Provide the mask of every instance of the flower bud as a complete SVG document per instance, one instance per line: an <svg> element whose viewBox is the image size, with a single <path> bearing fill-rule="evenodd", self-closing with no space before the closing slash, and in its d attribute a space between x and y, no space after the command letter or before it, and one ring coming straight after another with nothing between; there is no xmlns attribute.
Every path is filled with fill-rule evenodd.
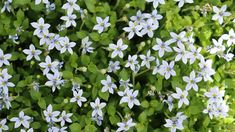
<svg viewBox="0 0 235 132"><path fill-rule="evenodd" d="M64 101L64 103L68 103L68 99L64 99L63 103Z"/></svg>
<svg viewBox="0 0 235 132"><path fill-rule="evenodd" d="M108 71L106 69L102 69L99 71L103 74L104 74Z"/></svg>

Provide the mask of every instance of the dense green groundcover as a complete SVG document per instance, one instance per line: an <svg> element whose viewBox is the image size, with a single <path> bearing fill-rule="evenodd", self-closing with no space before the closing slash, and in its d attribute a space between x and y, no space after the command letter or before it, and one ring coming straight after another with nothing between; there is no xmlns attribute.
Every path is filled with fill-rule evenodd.
<svg viewBox="0 0 235 132"><path fill-rule="evenodd" d="M235 0L194 0L193 3L187 2L192 0L181 0L186 1L180 9L177 1L171 0L165 0L164 5L159 2L156 8L158 14L162 16L158 21L157 29L153 31L155 36L150 37L146 34L142 36L137 34L132 38L128 38L128 33L122 29L127 26L132 16L135 16L138 11L151 14L154 9L153 3L149 0L77 0L76 4L81 8L78 11L74 9L72 12L76 15L76 26L63 27L66 22L60 18L67 15L66 10L61 7L68 1L64 0L49 0L51 4L46 4L46 0L39 4L35 4L35 0L0 0L0 8L4 8L4 2L9 1L9 10L6 9L0 13L0 47L4 54L12 54L11 58L7 60L11 63L1 65L0 80L0 102L2 107L0 110L0 120L6 119L6 125L9 127L7 131L19 131L23 129L27 130L31 127L35 131L46 131L53 126L58 128L65 127L67 131L77 132L82 131L88 132L99 131L115 131L120 127L116 124L131 119L135 124L127 131L152 132L161 132L170 130L166 125L166 119L172 119L179 111L188 117L181 122L183 126L180 131L194 132L195 131L204 132L213 131L211 132L235 131L235 63L234 59L228 61L222 57L227 52L234 53L235 39L229 47L225 38L222 43L226 48L223 52L210 53L209 49L217 43L211 40L217 41L225 34L229 34L230 29L235 29ZM164 42L171 39L170 31L178 34L184 31L186 32L186 36L192 37L192 44L197 48L202 47L200 53L205 60L211 60L213 64L208 66L210 70L214 69L215 73L211 73L212 80L208 81L203 80L198 83L198 91L192 90L188 90L188 95L189 105L183 104L182 107L178 107L178 99L174 98L174 108L170 111L166 102L167 98L176 92L177 87L184 90L187 84L183 79L184 76L189 76L193 70L197 73L202 70L199 64L202 60L198 57L193 64L189 64L189 57L186 64L181 61L175 61L175 58L177 54L173 47L178 47L176 42L171 43L171 52L165 51L164 56L160 55L159 51L152 47L158 43L156 38L160 38ZM57 34L61 37L67 36L70 42L76 42L76 46L72 47L73 53L67 51L63 53L56 48L52 47L49 51L47 44L40 44L40 37L34 34L35 28L32 23L38 21L42 17L45 23L50 24L49 32ZM225 91L224 96L220 97L229 108L226 116L214 116L211 119L208 113L203 113L209 102L204 93L215 87ZM53 71L43 74L44 68L38 64L45 62L46 56L50 56L50 60L60 62L61 67L57 69L60 73L57 74L62 81L60 87L53 89L45 83L57 73ZM120 79L125 80L130 79L129 83L134 85L129 89L138 90L138 94L136 98L141 103L131 107L126 103L120 103L121 97L117 92L124 91L125 87L120 84ZM54 111L72 113L71 117L72 122L66 122L65 125L61 125L60 121L47 122L45 111L51 103ZM154 75L152 70L156 68L156 58L158 58L162 66L163 61L169 62L174 61L173 69L177 75L170 75L169 80L164 73L162 74L158 73ZM91 102L94 102L98 98L107 105L101 109L103 118L102 125L92 119L92 110ZM213 6L220 8L224 5L228 5L226 11L231 13L227 16L224 16L222 24L211 18L217 13L213 11ZM119 39L122 39L124 45L128 45L127 49L123 50L123 57L112 57L113 50L110 45L112 43L116 45ZM22 51L29 48L30 44L34 45L36 49L43 52L39 55L40 61L35 58L26 61L27 54ZM22 125L16 128L13 117L18 117L22 110L26 116L33 117L25 123L30 123L29 127ZM110 25L100 33L93 28L97 23L97 17L105 18L108 16ZM79 106L77 102L72 102L73 94L75 88L84 90L82 96L87 99ZM143 59L139 55L146 55L149 50L154 58L149 67L141 65ZM132 69L126 66L129 55L138 55L138 64ZM87 36L92 43L93 51L84 53L82 43ZM104 84L108 74L112 79L113 84L107 84L108 86L115 85L113 94L108 90L102 90ZM108 72L110 61L119 61L121 67L116 71ZM4 96L4 90L8 94L11 107L7 108L6 100ZM183 42L187 51L190 51L188 44L189 40ZM8 78L2 69L7 69L8 74L12 76ZM13 83L15 86L5 86L8 81ZM152 0L156 2L164 0ZM2 130L2 124L1 122L0 130ZM1 64L4 57L1 57ZM60 114L55 118L59 119ZM144 19L144 23L148 23ZM58 131L54 127L54 131Z"/></svg>

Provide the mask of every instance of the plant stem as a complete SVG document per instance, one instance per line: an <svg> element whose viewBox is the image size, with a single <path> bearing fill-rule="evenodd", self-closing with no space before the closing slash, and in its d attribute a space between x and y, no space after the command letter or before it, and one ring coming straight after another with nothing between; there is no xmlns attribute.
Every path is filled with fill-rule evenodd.
<svg viewBox="0 0 235 132"><path fill-rule="evenodd" d="M117 113L122 120L123 122L124 120L124 119L121 114L121 113L117 111Z"/></svg>
<svg viewBox="0 0 235 132"><path fill-rule="evenodd" d="M141 74L145 74L144 73L149 71L153 69L150 68L145 70L140 72L141 73L136 74L135 78L136 77L137 77L141 75Z"/></svg>
<svg viewBox="0 0 235 132"><path fill-rule="evenodd" d="M114 9L115 9L119 6L120 0L117 0L116 5L115 3Z"/></svg>
<svg viewBox="0 0 235 132"><path fill-rule="evenodd" d="M83 27L85 22L84 21L83 19L82 22L82 23L80 27L80 31L82 30L82 26Z"/></svg>
<svg viewBox="0 0 235 132"><path fill-rule="evenodd" d="M133 71L132 76L133 87L134 85L135 87L135 73Z"/></svg>

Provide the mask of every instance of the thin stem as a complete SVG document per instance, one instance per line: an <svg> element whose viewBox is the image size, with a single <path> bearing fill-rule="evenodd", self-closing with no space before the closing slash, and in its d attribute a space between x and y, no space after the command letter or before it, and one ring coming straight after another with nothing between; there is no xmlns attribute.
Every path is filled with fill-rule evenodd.
<svg viewBox="0 0 235 132"><path fill-rule="evenodd" d="M82 30L82 26L83 27L85 22L84 21L83 19L82 22L82 23L80 27L80 30Z"/></svg>
<svg viewBox="0 0 235 132"><path fill-rule="evenodd" d="M137 77L141 75L141 74L145 74L144 73L149 71L153 69L152 68L148 68L150 69L147 69L143 71L142 71L134 76Z"/></svg>
<svg viewBox="0 0 235 132"><path fill-rule="evenodd" d="M133 87L134 85L135 87L135 75L136 75L133 71L132 76Z"/></svg>
<svg viewBox="0 0 235 132"><path fill-rule="evenodd" d="M115 3L114 9L115 9L119 6L120 0L117 0L116 5Z"/></svg>
<svg viewBox="0 0 235 132"><path fill-rule="evenodd" d="M124 119L119 111L117 111L117 113L122 120L123 122L124 120Z"/></svg>

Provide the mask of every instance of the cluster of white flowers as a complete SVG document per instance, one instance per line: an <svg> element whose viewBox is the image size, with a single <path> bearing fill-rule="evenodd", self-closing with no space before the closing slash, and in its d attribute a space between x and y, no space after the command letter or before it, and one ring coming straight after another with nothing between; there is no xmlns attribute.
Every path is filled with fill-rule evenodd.
<svg viewBox="0 0 235 132"><path fill-rule="evenodd" d="M67 28L71 26L72 26L76 27L77 23L76 25L75 19L78 17L74 14L73 15L74 10L77 11L79 11L79 13L81 9L79 5L76 4L77 0L67 0L67 4L66 2L62 7L62 9L66 10L66 14L67 12L66 16L61 16L63 17L59 18L65 21L65 27Z"/></svg>
<svg viewBox="0 0 235 132"><path fill-rule="evenodd" d="M152 41L153 46L139 54L139 50L136 54L125 54L130 48L126 42L125 37L117 39L116 44L110 43L107 48L110 58L107 70L110 75L106 74L106 78L100 81L102 85L101 92L107 92L113 95L117 93L121 98L119 102L121 106L126 105L131 109L135 106L140 106L140 102L137 97L141 90L135 89L135 76L140 71L144 69L147 71L153 70L152 73L154 75L158 74L167 80L175 77L180 72L175 70L179 63L193 65L193 68L188 76L183 76L182 79L186 84L185 88L175 87L176 93L171 92L163 102L167 103L169 111L173 111L175 98L178 102L178 108L190 104L188 93L192 88L195 92L199 91L199 87L198 83L202 82L213 81L212 76L216 73L212 66L212 60L205 57L201 54L202 47L195 45L194 33L191 31L181 31L177 34L171 30L169 39L156 37L154 33L160 26L159 21L164 17L158 13L157 8L160 4L165 4L165 0L145 0L153 3L154 8L151 13L142 13L139 9L135 15L130 17L129 26L122 29L128 34L127 37L130 41L135 35L142 37L146 35L151 38L155 37ZM51 87L53 92L62 87L67 80L63 80L61 70L64 63L54 58L49 54L54 50L61 54L75 55L73 49L78 45L70 40L69 36L62 36L58 33L50 33L49 29L51 25L45 22L44 18L40 17L37 22L32 22L31 26L35 29L33 33L39 40L39 45L35 44L30 44L28 49L22 51L27 55L26 60L29 61L35 59L43 72L43 76L47 79L45 86ZM106 105L98 96L94 102L87 101L86 90L81 89L79 84L73 82L73 86L72 90L73 96L70 100L70 103L76 103L80 108L84 105L83 103L89 102L92 109L91 117L99 126L102 125L103 118L105 114L102 110ZM206 92L205 96L209 98L207 108L203 112L209 114L210 118L217 117L226 117L229 109L223 97L225 93L216 87L210 89L210 92ZM53 111L53 107L50 103L45 111L43 111L48 127L48 132L66 132L67 127L65 123L72 123L71 118L73 114L65 111ZM212 39L214 45L208 48L209 54L215 54L229 61L233 60L234 54L229 52L235 44L235 34L232 28L228 34L224 34L218 40ZM62 7L66 15L59 18L65 22L61 25L58 25L58 32L72 27L76 29L78 19L77 12L80 12L82 19L86 10L81 9L76 0L68 0ZM5 107L9 109L11 105L8 90L9 87L16 86L8 80L12 78L8 73L8 69L0 69L0 110ZM165 120L166 124L164 126L171 129L171 132L184 129L183 124L187 117L182 112L178 112L176 116ZM34 132L29 123L34 120L21 111L18 117L11 118L10 121L15 122L14 128L22 127L21 131ZM111 75L122 68L130 68L134 79L120 80L119 85L115 82ZM97 16L96 19L97 24L92 28L100 34L108 30L108 28L114 26L109 22L111 17L107 16L104 19ZM218 20L219 24L223 24L224 17L232 14L226 11L227 6L225 5L220 8L213 6L214 14L212 20ZM92 43L87 36L82 39L80 47L81 54L93 53L95 48L91 47ZM118 128L117 131L127 131L132 127L136 125L130 117L117 124ZM0 67L11 64L7 61L11 58L11 54L5 54L0 48ZM55 10L55 4L51 3L47 0L35 0L36 5L43 3L46 4L47 11L51 11ZM7 11L10 12L12 0L5 1L1 12ZM193 3L193 0L174 0L180 9L186 3ZM6 119L0 120L0 131L9 129L6 123ZM40 83L34 82L35 91L39 91ZM14 36L8 36L14 41L18 38L17 34ZM225 40L228 44L223 44ZM42 47L45 51L40 50ZM124 60L125 56L128 60Z"/></svg>
<svg viewBox="0 0 235 132"><path fill-rule="evenodd" d="M49 51L54 49L54 48L59 51L61 52L59 53L65 53L63 52L67 51L71 54L73 54L73 52L72 48L75 47L76 43L74 42L70 42L69 38L66 36L61 38L59 34L49 33L50 24L44 23L44 19L42 18L41 18L37 21L39 22L32 22L31 25L35 28L34 35L35 35L40 38L40 45L46 45L46 46Z"/></svg>
<svg viewBox="0 0 235 132"><path fill-rule="evenodd" d="M12 78L12 77L9 73L8 75L8 70L7 68L3 68L3 69L0 69L0 109L1 111L4 107L8 109L11 107L10 99L8 89L10 87L14 87L15 85L11 82L8 80ZM5 65L10 65L9 61L8 61L11 57L13 55L9 54L4 54L1 48L0 51L0 66L1 68Z"/></svg>
<svg viewBox="0 0 235 132"><path fill-rule="evenodd" d="M130 17L131 21L129 21L129 27L127 27L123 28L124 31L129 33L128 35L128 39L132 39L136 33L136 35L140 36L138 37L142 37L146 34L150 37L152 38L154 36L154 32L159 26L159 22L157 22L163 18L163 16L158 14L157 10L153 10L151 14L149 13L143 13L139 10L135 16Z"/></svg>
<svg viewBox="0 0 235 132"><path fill-rule="evenodd" d="M234 54L230 52L231 48L235 45L235 33L233 29L230 29L229 32L229 34L223 34L218 40L218 41L214 39L212 39L214 45L210 46L208 50L209 53L211 54L215 54L220 58L224 58L227 62L228 60L228 62L232 60L234 56ZM228 43L224 43L225 40Z"/></svg>
<svg viewBox="0 0 235 132"><path fill-rule="evenodd" d="M92 118L95 122L96 120L96 123L100 126L102 123L103 118L103 114L102 110L106 105L106 103L102 102L101 103L99 98L96 98L95 102L90 102L90 106L91 106L93 110L92 113Z"/></svg>
<svg viewBox="0 0 235 132"><path fill-rule="evenodd" d="M53 108L51 104L49 105L48 105L47 109L43 111L46 121L48 124L48 132L66 132L67 126L65 126L66 122L71 123L72 123L72 120L70 119L73 114L71 113L66 113L66 111L61 111L63 112L57 111L53 111ZM60 122L60 125L59 125L55 123Z"/></svg>
<svg viewBox="0 0 235 132"><path fill-rule="evenodd" d="M223 117L223 118L227 117L229 109L228 105L226 105L226 103L224 99L223 99L225 91L223 90L219 90L219 88L217 87L215 87L211 88L209 92L205 92L204 94L208 99L207 104L207 108L202 112L208 114L211 119L215 117Z"/></svg>

